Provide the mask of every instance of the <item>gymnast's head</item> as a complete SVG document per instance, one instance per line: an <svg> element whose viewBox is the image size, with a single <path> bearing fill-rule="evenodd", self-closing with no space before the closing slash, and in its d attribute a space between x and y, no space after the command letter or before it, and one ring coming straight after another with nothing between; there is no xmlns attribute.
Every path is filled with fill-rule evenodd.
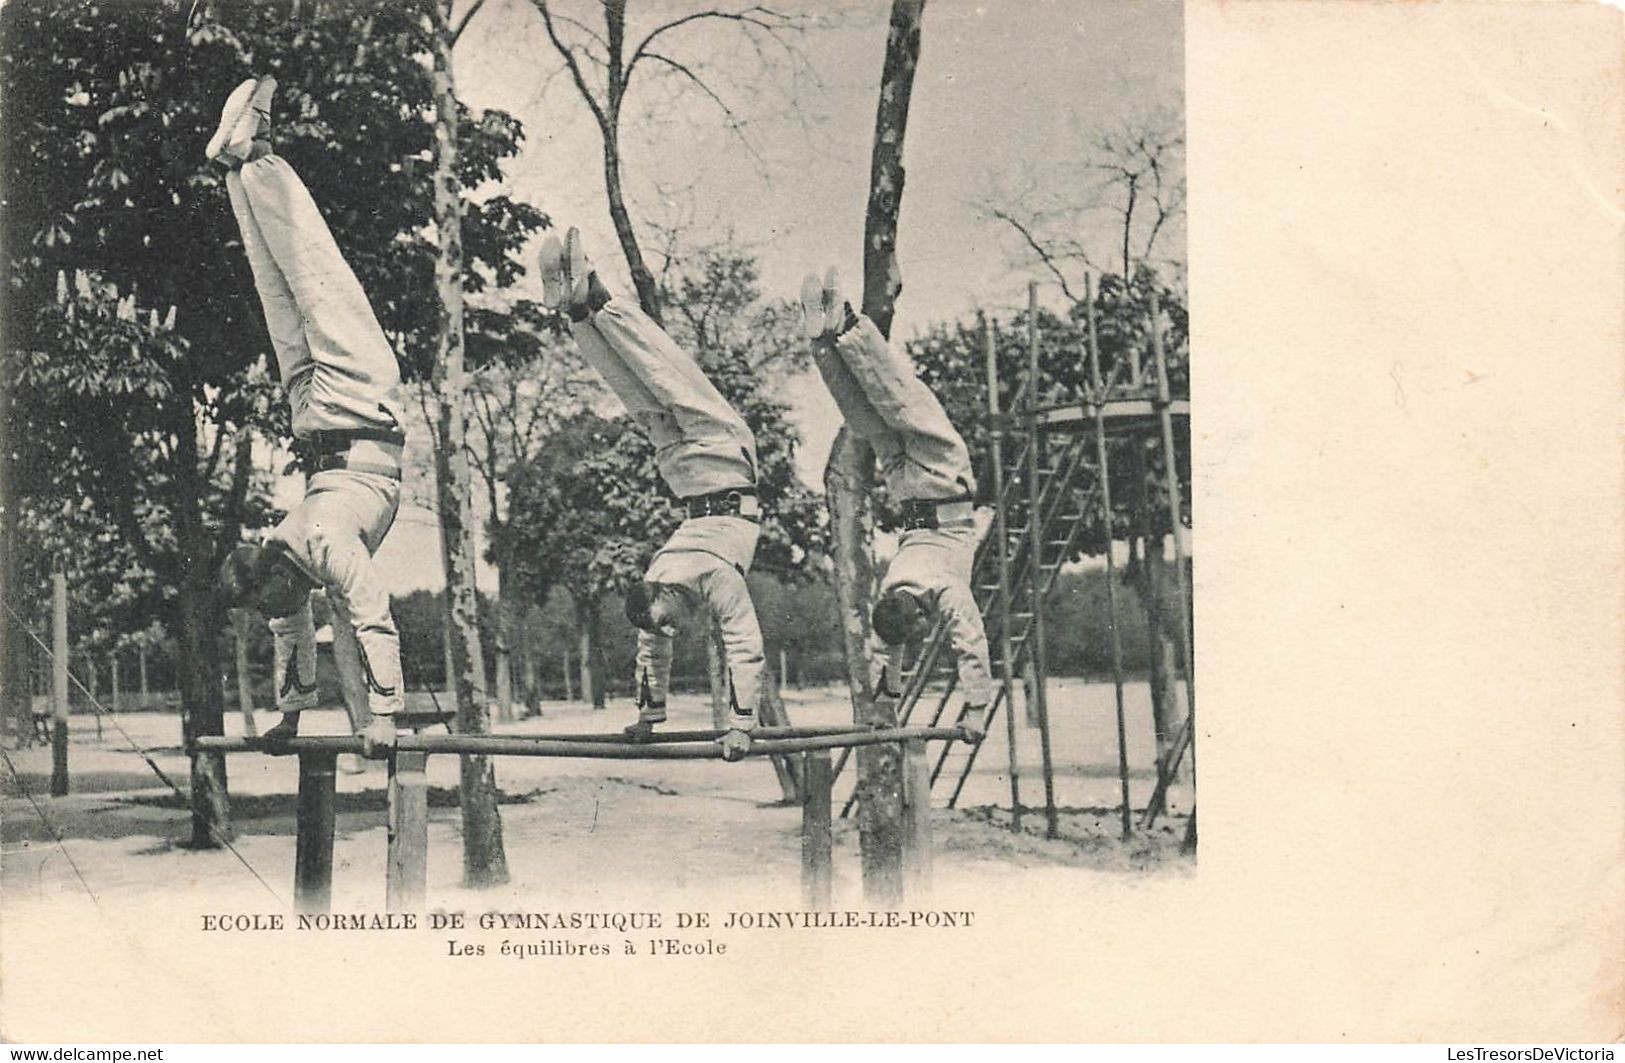
<svg viewBox="0 0 1625 1063"><path fill-rule="evenodd" d="M894 588L882 596L873 609L871 621L875 634L888 646L896 646L922 639L929 633L932 622L930 611L921 597L901 588Z"/></svg>
<svg viewBox="0 0 1625 1063"><path fill-rule="evenodd" d="M674 635L684 620L696 614L699 607L698 596L690 589L679 584L641 581L632 585L626 596L625 603L627 619L638 629L654 634Z"/></svg>
<svg viewBox="0 0 1625 1063"><path fill-rule="evenodd" d="M254 609L267 618L286 617L298 611L307 601L312 586L310 581L287 554L281 544L274 542L265 547L246 543L235 548L222 564L219 574L219 589L228 607Z"/></svg>

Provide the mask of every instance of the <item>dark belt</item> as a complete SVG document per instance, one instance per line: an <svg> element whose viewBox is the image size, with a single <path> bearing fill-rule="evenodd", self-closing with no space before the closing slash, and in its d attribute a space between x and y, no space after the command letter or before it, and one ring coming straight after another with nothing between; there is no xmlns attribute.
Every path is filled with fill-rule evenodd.
<svg viewBox="0 0 1625 1063"><path fill-rule="evenodd" d="M345 452L327 452L314 454L308 465L312 474L339 469L382 476L398 481L402 478L399 466L353 459Z"/></svg>
<svg viewBox="0 0 1625 1063"><path fill-rule="evenodd" d="M913 499L904 501L899 505L904 530L937 529L940 525L938 510L941 505L974 502L974 496L968 493L956 496L934 499Z"/></svg>
<svg viewBox="0 0 1625 1063"><path fill-rule="evenodd" d="M396 429L363 429L314 432L303 442L306 448L306 464L311 474L340 469L382 476L398 481L402 478L399 465L365 460L353 459L350 454L351 443L362 441L376 442L387 445L404 446L404 434Z"/></svg>
<svg viewBox="0 0 1625 1063"><path fill-rule="evenodd" d="M741 487L680 499L689 518L709 516L734 516L754 522L759 520L758 515L742 513L743 498L756 498L756 489L752 487Z"/></svg>
<svg viewBox="0 0 1625 1063"><path fill-rule="evenodd" d="M342 430L323 430L311 432L306 440L310 446L321 452L346 450L351 442L368 441L398 445L405 445L405 434L397 428L358 428Z"/></svg>

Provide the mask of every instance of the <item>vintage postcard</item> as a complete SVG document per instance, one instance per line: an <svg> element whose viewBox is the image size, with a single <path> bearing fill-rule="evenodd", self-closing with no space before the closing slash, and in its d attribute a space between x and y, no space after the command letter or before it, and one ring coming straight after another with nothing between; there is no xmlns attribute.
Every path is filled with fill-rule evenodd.
<svg viewBox="0 0 1625 1063"><path fill-rule="evenodd" d="M0 413L1 1039L20 1044L563 1042L1395 1042L1613 1044L1625 1031L1625 740L1620 669L1625 32L1618 9L1580 4L872 0L798 5L576 0L14 0L0 8L5 285Z"/></svg>

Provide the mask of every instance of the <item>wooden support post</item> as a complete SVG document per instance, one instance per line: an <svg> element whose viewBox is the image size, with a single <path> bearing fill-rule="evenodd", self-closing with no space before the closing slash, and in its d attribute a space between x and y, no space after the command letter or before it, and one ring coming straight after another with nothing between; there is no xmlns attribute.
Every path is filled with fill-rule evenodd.
<svg viewBox="0 0 1625 1063"><path fill-rule="evenodd" d="M1027 387L1028 425L1027 465L1029 550L1027 567L1029 608L1032 612L1028 658L1033 677L1028 693L1033 697L1040 737L1041 768L1045 800L1046 836L1052 839L1059 835L1046 684L1047 653L1044 617L1045 531L1041 509L1040 460L1041 438L1031 411L1037 408L1040 394L1037 284L1030 281L1028 319L1028 383ZM1067 560L1062 557L1056 559L1057 566Z"/></svg>
<svg viewBox="0 0 1625 1063"><path fill-rule="evenodd" d="M331 894L335 813L336 754L329 752L299 753L300 769L296 819L295 889L295 908L302 913L328 913L331 908Z"/></svg>
<svg viewBox="0 0 1625 1063"><path fill-rule="evenodd" d="M905 804L904 865L905 897L916 902L930 893L932 872L932 840L930 778L926 742L922 739L910 739L904 742L904 800Z"/></svg>
<svg viewBox="0 0 1625 1063"><path fill-rule="evenodd" d="M1195 684L1191 609L1192 601L1185 571L1186 552L1183 546L1183 506L1175 443L1170 412L1171 398L1166 356L1161 331L1161 312L1156 286L1156 278L1153 274L1150 298L1150 334L1156 373L1159 417L1164 454L1165 475L1174 558L1175 576L1179 599L1180 644L1188 724L1191 736L1190 751L1193 787L1195 782L1195 710ZM1164 771L1172 773L1177 768L1177 764L1167 764Z"/></svg>
<svg viewBox="0 0 1625 1063"><path fill-rule="evenodd" d="M1119 624L1119 609L1116 591L1117 579L1114 555L1115 543L1110 533L1113 517L1110 470L1104 423L1104 385L1099 360L1098 336L1091 278L1085 274L1084 282L1087 331L1086 335L1090 382L1092 390L1096 451L1101 488L1102 524L1108 531L1105 551L1111 657L1114 683L1120 783L1122 806L1121 814L1122 834L1125 840L1132 835L1132 813L1129 790L1124 699L1123 657Z"/></svg>
<svg viewBox="0 0 1625 1063"><path fill-rule="evenodd" d="M803 753L802 889L804 907L808 909L828 908L832 902L832 797L833 775L831 754L827 749Z"/></svg>
<svg viewBox="0 0 1625 1063"><path fill-rule="evenodd" d="M427 754L419 752L397 752L390 761L388 799L388 855L386 905L389 911L415 911L422 907L426 894L428 812L426 770Z"/></svg>
<svg viewBox="0 0 1625 1063"><path fill-rule="evenodd" d="M982 323L984 352L988 392L988 409L991 419L990 441L995 505L994 539L998 588L995 604L998 623L998 642L1001 661L1000 675L1006 718L1008 765L1012 803L1011 831L1020 833L1022 816L1019 776L1019 755L1014 706L1013 646L1011 636L1010 581L1009 560L1010 546L1009 529L1004 494L1003 429L1001 425L996 352L992 321L984 318Z"/></svg>
<svg viewBox="0 0 1625 1063"><path fill-rule="evenodd" d="M69 659L67 613L67 594L65 573L60 566L52 574L53 621L52 626L52 657L53 761L51 791L52 796L66 796L69 792L68 755L69 721Z"/></svg>

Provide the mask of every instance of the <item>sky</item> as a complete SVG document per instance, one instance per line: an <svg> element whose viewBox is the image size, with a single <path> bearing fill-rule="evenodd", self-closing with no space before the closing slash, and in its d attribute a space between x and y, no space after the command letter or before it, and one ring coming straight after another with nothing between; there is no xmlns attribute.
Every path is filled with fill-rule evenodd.
<svg viewBox="0 0 1625 1063"><path fill-rule="evenodd" d="M1112 0L929 0L905 143L906 183L899 226L898 256L904 285L892 334L902 340L937 322L1025 306L1027 281L1046 279L1021 253L1013 231L984 214L983 203L1025 181L1066 182L1094 133L1156 110L1183 112L1183 12L1177 2ZM677 233L678 251L728 240L759 255L764 296L793 299L803 274L836 265L851 285L859 284L869 161L889 3L872 0L809 6L825 23L798 38L799 62L775 53L766 69L736 31L715 20L691 24L661 39L666 53L703 75L742 123L739 133L728 129L720 107L651 67L640 67L623 118L623 156L628 197L646 249L661 244L660 230ZM470 23L453 55L458 93L473 109L500 108L520 118L527 133L523 151L508 164L501 189L546 211L558 226L578 225L612 289L630 290L609 219L597 127L562 67L529 0L489 0ZM441 586L439 568L421 563L439 550L432 517L408 504L378 556L395 590ZM816 376L792 384L793 418L803 434L800 474L817 483L840 420ZM631 0L628 40L702 4ZM559 11L590 23L599 7L594 0L562 1ZM1040 291L1046 302L1058 299L1053 283Z"/></svg>

